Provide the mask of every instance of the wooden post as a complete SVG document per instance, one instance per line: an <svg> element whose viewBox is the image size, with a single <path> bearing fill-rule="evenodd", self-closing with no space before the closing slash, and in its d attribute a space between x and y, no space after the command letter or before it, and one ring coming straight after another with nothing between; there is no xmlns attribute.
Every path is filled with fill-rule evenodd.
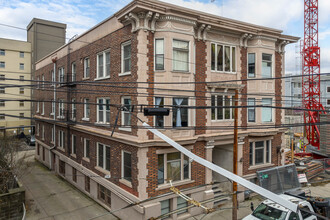
<svg viewBox="0 0 330 220"><path fill-rule="evenodd" d="M234 120L234 137L233 156L233 173L237 175L238 173L237 167L238 155L238 112L238 90L235 90L235 106L234 113L235 111ZM232 214L232 218L233 220L237 220L237 210L238 206L237 199L237 182L233 182L233 192L232 201L233 205Z"/></svg>
<svg viewBox="0 0 330 220"><path fill-rule="evenodd" d="M291 141L291 162L294 163L294 138L292 138Z"/></svg>

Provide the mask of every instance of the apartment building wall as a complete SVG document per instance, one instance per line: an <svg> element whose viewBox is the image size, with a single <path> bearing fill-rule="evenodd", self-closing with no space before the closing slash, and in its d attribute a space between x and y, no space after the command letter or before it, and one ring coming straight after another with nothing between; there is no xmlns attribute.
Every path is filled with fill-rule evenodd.
<svg viewBox="0 0 330 220"><path fill-rule="evenodd" d="M3 102L0 107L0 114L12 115L14 117L7 116L3 116L0 122L0 127L11 128L6 130L10 133L23 131L27 134L29 134L30 127L22 128L18 127L31 126L31 121L30 119L31 115L30 109L31 103L30 101L25 102L13 101L8 100L24 100L22 99L30 100L31 98L30 92L31 68L31 44L27 42L0 38L0 62L3 64L0 64L0 82L4 84L4 89L0 95L1 99L7 100ZM27 117L27 119L19 118L20 117Z"/></svg>
<svg viewBox="0 0 330 220"><path fill-rule="evenodd" d="M222 18L163 3L148 1L134 1L111 17L38 62L36 76L40 77L44 76L46 81L51 81L51 72L55 69L57 82L60 68L64 68L65 76L64 84L68 78L70 87L57 83L56 89L56 101L64 100L64 115L59 115L60 104L56 103L56 120L60 121L55 128L55 137L43 133L52 134L53 123L45 120L53 118L51 102L47 102L53 95L53 87L41 87L34 95L40 100L38 113L36 108L35 117L39 119L37 125L37 146L36 157L94 199L109 209L114 210L130 203L157 196L157 198L140 206L136 206L116 214L121 218L147 219L161 215L161 208L176 209L180 201L175 194L168 194L170 185L165 175L175 178L173 184L180 189L189 189L184 193L199 201L213 198L211 182L217 179L210 170L180 155L173 164L171 158L177 156L177 151L143 128L136 116L152 125L158 126L159 130L196 154L230 170L232 163L230 159L233 141L233 117L231 108L229 112L230 117L225 119L214 119L213 110L222 108L211 103L214 96L229 96L229 102L233 103L232 97L236 89L240 92L240 105L245 105L249 82L240 80L247 76L247 52L254 47L257 54L272 53L272 73L283 74L283 54L280 45L284 39L292 42L297 38L281 35L280 31L224 19L229 27L218 26L214 23L208 24L210 18L221 20ZM254 179L255 170L277 165L280 161L280 154L278 146L282 145L282 130L278 129L248 130L247 112L242 108L239 112L239 126L247 128L239 131L239 175ZM250 166L249 159L250 151L249 142L271 141L271 161L258 166ZM212 43L230 48L230 71L216 71L212 66ZM159 126L155 117L145 117L141 111L142 107L156 105L156 98L163 98L163 104L173 109L169 116L163 118L163 126ZM110 123L100 123L97 119L100 110L97 104L98 98L110 98ZM110 77L97 78L99 53L105 55L110 50ZM123 126L124 108L123 97L131 96L131 104L135 105L130 126ZM281 94L281 81L261 84L256 93L264 92ZM110 168L100 167L100 143L109 147ZM124 47L129 41L131 46L131 72L123 72ZM186 110L183 105L180 111L175 107L180 100L186 101L188 106L211 107L215 108L190 108L186 109L187 119L180 120L174 115ZM156 68L157 45L155 41L162 39L164 68ZM281 124L283 115L281 110L272 110L272 120L267 125ZM200 208L194 208L185 213L171 215L171 219L184 218L202 212ZM124 178L124 164L125 154L130 160L131 179ZM84 186L87 180L73 180L74 173L81 173L90 178L88 190ZM175 51L179 46L186 56L179 56L187 65L182 65L176 62ZM90 118L84 117L84 101L87 97L90 101ZM84 78L84 63L88 56L90 76ZM84 154L85 139L90 140L90 154L88 158ZM180 167L180 178L176 178L170 171L171 166ZM102 187L110 191L110 201L104 201ZM76 66L76 82L71 80L73 62ZM262 62L260 58L256 61L256 72L260 73ZM263 125L259 111L254 125ZM75 99L77 111L73 119L72 99ZM267 33L265 38L259 38L260 29ZM167 7L172 8L174 12L169 14L163 9ZM75 138L76 153L71 145ZM116 118L119 124L114 130ZM250 38L245 32L253 33ZM45 104L44 110L39 108ZM67 118L71 123L68 127ZM232 83L222 83L226 80Z"/></svg>

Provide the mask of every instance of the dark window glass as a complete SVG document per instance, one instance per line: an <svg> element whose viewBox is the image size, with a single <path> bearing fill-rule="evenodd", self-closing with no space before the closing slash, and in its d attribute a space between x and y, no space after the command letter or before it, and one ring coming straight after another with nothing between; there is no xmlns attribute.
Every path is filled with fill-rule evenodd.
<svg viewBox="0 0 330 220"><path fill-rule="evenodd" d="M158 184L163 184L164 182L164 154L159 154L158 157Z"/></svg>
<svg viewBox="0 0 330 220"><path fill-rule="evenodd" d="M248 77L255 77L255 54L253 53L249 53L248 56Z"/></svg>
<svg viewBox="0 0 330 220"><path fill-rule="evenodd" d="M102 144L98 144L98 165L99 167L103 167L103 145Z"/></svg>
<svg viewBox="0 0 330 220"><path fill-rule="evenodd" d="M124 179L125 179L129 181L131 181L131 154L129 153L124 152Z"/></svg>

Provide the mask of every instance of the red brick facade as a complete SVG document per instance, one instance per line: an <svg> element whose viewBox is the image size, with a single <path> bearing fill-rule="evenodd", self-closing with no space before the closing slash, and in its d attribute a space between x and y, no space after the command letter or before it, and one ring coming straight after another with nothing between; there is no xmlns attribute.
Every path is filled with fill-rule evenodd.
<svg viewBox="0 0 330 220"><path fill-rule="evenodd" d="M148 60L147 64L148 68L148 80L147 78L148 86L148 90L147 88L148 94L147 100L148 102L148 106L149 104L152 108L154 105L154 33L150 32L149 32L147 37L148 39L148 43L147 47L148 51L147 56L148 56ZM153 125L154 123L154 117L152 116L148 116L148 123L149 125ZM149 130L147 134L149 139L153 139L154 137L153 132L152 134Z"/></svg>
<svg viewBox="0 0 330 220"><path fill-rule="evenodd" d="M196 46L196 65L195 82L196 82L195 86L196 106L206 106L206 84L202 82L206 81L207 66L206 68L207 61L206 58L207 53L206 52L206 44L205 42L200 40L195 40ZM197 107L196 112L196 127L205 127L206 125L206 109L198 109ZM195 131L195 135L205 134L206 129L196 128Z"/></svg>
<svg viewBox="0 0 330 220"><path fill-rule="evenodd" d="M275 106L278 107L282 107L282 91L283 85L282 87L283 81L280 77L282 77L282 56L280 53L276 52L275 55L275 78L280 78L275 80ZM276 108L275 113L275 125L279 126L281 125L282 117L282 109Z"/></svg>
<svg viewBox="0 0 330 220"><path fill-rule="evenodd" d="M241 55L241 75L242 85L244 85L243 89L241 91L241 105L243 106L247 106L247 91L248 93L247 86L247 80L246 82L247 76L247 48L241 47L240 51ZM241 108L241 126L243 127L247 127L247 108Z"/></svg>

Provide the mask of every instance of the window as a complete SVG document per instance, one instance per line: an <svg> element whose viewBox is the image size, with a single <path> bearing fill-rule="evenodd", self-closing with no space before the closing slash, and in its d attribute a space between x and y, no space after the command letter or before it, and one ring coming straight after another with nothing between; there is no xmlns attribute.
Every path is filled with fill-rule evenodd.
<svg viewBox="0 0 330 220"><path fill-rule="evenodd" d="M0 49L0 56L5 56L5 50L4 49Z"/></svg>
<svg viewBox="0 0 330 220"><path fill-rule="evenodd" d="M90 140L85 138L84 139L84 156L85 158L89 158L90 156Z"/></svg>
<svg viewBox="0 0 330 220"><path fill-rule="evenodd" d="M173 70L176 71L181 71L188 72L189 70L189 42L185 41L175 40L173 40Z"/></svg>
<svg viewBox="0 0 330 220"><path fill-rule="evenodd" d="M18 119L24 119L24 113L19 113L19 117L21 117Z"/></svg>
<svg viewBox="0 0 330 220"><path fill-rule="evenodd" d="M299 220L299 216L298 213L291 212L290 216L289 216L288 220Z"/></svg>
<svg viewBox="0 0 330 220"><path fill-rule="evenodd" d="M58 144L60 148L64 148L64 143L65 135L64 131L59 130L59 139Z"/></svg>
<svg viewBox="0 0 330 220"><path fill-rule="evenodd" d="M0 101L0 107L5 107L5 101ZM23 105L24 107L24 103L23 101ZM22 102L21 100L20 103ZM20 104L20 106L21 106L21 105Z"/></svg>
<svg viewBox="0 0 330 220"><path fill-rule="evenodd" d="M327 92L330 93L330 87L327 87ZM0 78L1 78L1 77L0 76Z"/></svg>
<svg viewBox="0 0 330 220"><path fill-rule="evenodd" d="M122 99L122 103L124 106L124 110L122 112L122 125L125 126L130 126L131 124L131 113L130 115L131 107L131 98L129 97L123 97Z"/></svg>
<svg viewBox="0 0 330 220"><path fill-rule="evenodd" d="M60 118L64 118L64 110L65 112L64 107L65 109L64 104L64 100L60 99L59 102L59 116Z"/></svg>
<svg viewBox="0 0 330 220"><path fill-rule="evenodd" d="M310 212L310 210L308 206L307 205L303 205L305 206L300 207L300 212L302 216L302 219L310 219L308 218L312 216L312 214ZM305 210L309 212L307 212L303 211ZM312 218L315 219L317 218Z"/></svg>
<svg viewBox="0 0 330 220"><path fill-rule="evenodd" d="M77 140L76 139L76 135L72 135L72 152L71 153L75 155L76 153L76 144Z"/></svg>
<svg viewBox="0 0 330 220"><path fill-rule="evenodd" d="M5 92L5 88L1 87L0 88L0 94L4 94Z"/></svg>
<svg viewBox="0 0 330 220"><path fill-rule="evenodd" d="M72 180L75 182L77 182L77 171L73 166L72 168Z"/></svg>
<svg viewBox="0 0 330 220"><path fill-rule="evenodd" d="M84 61L84 78L89 78L90 74L90 59L89 58L85 58Z"/></svg>
<svg viewBox="0 0 330 220"><path fill-rule="evenodd" d="M173 181L178 181L191 178L190 177L190 163L188 157L183 154L179 152L173 152L175 153L159 154L158 157L158 184L168 183L166 181L170 179Z"/></svg>
<svg viewBox="0 0 330 220"><path fill-rule="evenodd" d="M103 186L98 184L98 199L102 201L104 203L110 207L111 207L111 191L107 189Z"/></svg>
<svg viewBox="0 0 330 220"><path fill-rule="evenodd" d="M165 215L164 218L168 218L170 216L165 214L171 213L170 212L170 200L168 199L169 200L165 200L160 202L161 204L161 216Z"/></svg>
<svg viewBox="0 0 330 220"><path fill-rule="evenodd" d="M105 51L97 55L97 78L102 78L111 76L110 75L110 51Z"/></svg>
<svg viewBox="0 0 330 220"><path fill-rule="evenodd" d="M122 53L122 73L125 73L130 74L131 68L131 42L129 41L124 43L123 43L121 47Z"/></svg>
<svg viewBox="0 0 330 220"><path fill-rule="evenodd" d="M271 78L272 76L272 55L270 54L262 54L262 78Z"/></svg>
<svg viewBox="0 0 330 220"><path fill-rule="evenodd" d="M248 77L250 78L254 78L255 76L256 65L255 64L255 53L249 53L248 56Z"/></svg>
<svg viewBox="0 0 330 220"><path fill-rule="evenodd" d="M42 133L41 131L42 135L40 136L42 136L42 140L45 140L45 129L43 124L42 126ZM23 116L24 118L24 113Z"/></svg>
<svg viewBox="0 0 330 220"><path fill-rule="evenodd" d="M42 102L42 110L41 114L44 115L45 108L45 104L46 103Z"/></svg>
<svg viewBox="0 0 330 220"><path fill-rule="evenodd" d="M19 79L20 81L24 81L24 76L20 76Z"/></svg>
<svg viewBox="0 0 330 220"><path fill-rule="evenodd" d="M248 122L255 122L256 120L255 116L256 110L255 112L256 108L254 107L248 107ZM248 98L248 106L255 106L255 98Z"/></svg>
<svg viewBox="0 0 330 220"><path fill-rule="evenodd" d="M89 99L84 99L84 119L88 120L90 116L90 112Z"/></svg>
<svg viewBox="0 0 330 220"><path fill-rule="evenodd" d="M38 100L36 108L36 112L39 113L39 109L40 103Z"/></svg>
<svg viewBox="0 0 330 220"><path fill-rule="evenodd" d="M164 126L164 116L155 116L155 125L156 127L163 128ZM164 108L164 98L162 97L156 97L155 100L155 108Z"/></svg>
<svg viewBox="0 0 330 220"><path fill-rule="evenodd" d="M56 101L52 100L51 105L51 115L54 115L55 111L55 102Z"/></svg>
<svg viewBox="0 0 330 220"><path fill-rule="evenodd" d="M234 108L226 107L227 106L233 106L234 104L234 96L218 95L212 95L211 98L211 107L212 105L211 112L211 119L214 120L229 120L234 118Z"/></svg>
<svg viewBox="0 0 330 220"><path fill-rule="evenodd" d="M0 80L5 80L5 75L1 74L0 76Z"/></svg>
<svg viewBox="0 0 330 220"><path fill-rule="evenodd" d="M132 164L131 157L131 153L124 151L122 151L122 178L128 181L131 181L132 177L131 173L132 167L131 162Z"/></svg>
<svg viewBox="0 0 330 220"><path fill-rule="evenodd" d="M178 210L180 209L184 209L180 211L177 211L179 212L176 214L180 215L180 214L188 212L187 206L188 208L188 202L186 200L179 196L178 198L177 196L177 208Z"/></svg>
<svg viewBox="0 0 330 220"><path fill-rule="evenodd" d="M63 175L65 175L65 162L61 160L59 160L59 173Z"/></svg>
<svg viewBox="0 0 330 220"><path fill-rule="evenodd" d="M19 65L19 69L22 70L24 70L24 63L20 63Z"/></svg>
<svg viewBox="0 0 330 220"><path fill-rule="evenodd" d="M72 110L71 119L74 120L76 119L76 100L74 99L72 99L72 105L71 103Z"/></svg>
<svg viewBox="0 0 330 220"><path fill-rule="evenodd" d="M5 120L5 114L0 114L0 120Z"/></svg>
<svg viewBox="0 0 330 220"><path fill-rule="evenodd" d="M64 82L64 68L62 67L60 68L59 68L58 72L59 82Z"/></svg>
<svg viewBox="0 0 330 220"><path fill-rule="evenodd" d="M262 107L262 122L272 122L272 108L270 107ZM262 105L265 106L272 106L272 98L262 98Z"/></svg>
<svg viewBox="0 0 330 220"><path fill-rule="evenodd" d="M24 52L19 52L19 56L20 58L24 58Z"/></svg>
<svg viewBox="0 0 330 220"><path fill-rule="evenodd" d="M173 98L173 105L175 105L175 107L173 107L173 114L172 123L173 127L187 127L188 125L188 108L184 107L187 106L188 106L188 98Z"/></svg>
<svg viewBox="0 0 330 220"><path fill-rule="evenodd" d="M271 141L269 140L264 140L262 141L250 142L250 166L258 165L263 164L270 163L271 161Z"/></svg>
<svg viewBox="0 0 330 220"><path fill-rule="evenodd" d="M72 82L76 81L76 64L74 61L71 65L72 77Z"/></svg>
<svg viewBox="0 0 330 220"><path fill-rule="evenodd" d="M211 46L211 70L216 71L232 72L236 72L236 47L223 45L212 43Z"/></svg>
<svg viewBox="0 0 330 220"><path fill-rule="evenodd" d="M52 127L51 138L51 142L54 143L55 137L55 131L54 127Z"/></svg>
<svg viewBox="0 0 330 220"><path fill-rule="evenodd" d="M327 105L330 105L330 99L327 99Z"/></svg>
<svg viewBox="0 0 330 220"><path fill-rule="evenodd" d="M155 42L155 70L164 70L164 39L156 39Z"/></svg>
<svg viewBox="0 0 330 220"><path fill-rule="evenodd" d="M99 143L97 143L97 163L98 167L100 167L106 170L110 171L110 146L107 146L103 144Z"/></svg>
<svg viewBox="0 0 330 220"><path fill-rule="evenodd" d="M110 99L108 98L98 98L97 113L97 122L100 123L110 123Z"/></svg>
<svg viewBox="0 0 330 220"><path fill-rule="evenodd" d="M19 90L19 94L24 94L24 88L20 88Z"/></svg>
<svg viewBox="0 0 330 220"><path fill-rule="evenodd" d="M0 61L0 68L5 68L5 62Z"/></svg>
<svg viewBox="0 0 330 220"><path fill-rule="evenodd" d="M90 192L90 177L89 176L85 176L85 191Z"/></svg>

